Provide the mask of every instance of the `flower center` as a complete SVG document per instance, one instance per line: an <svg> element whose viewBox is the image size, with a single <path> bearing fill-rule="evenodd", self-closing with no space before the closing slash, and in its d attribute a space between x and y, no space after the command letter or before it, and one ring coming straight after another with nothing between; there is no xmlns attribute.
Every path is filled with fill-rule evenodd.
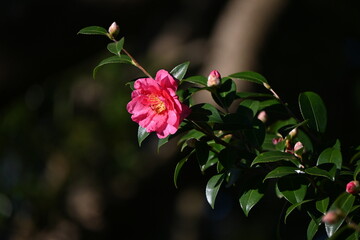
<svg viewBox="0 0 360 240"><path fill-rule="evenodd" d="M152 94L151 93L148 97L151 109L152 109L158 113L158 114L164 112L162 111L166 110L166 107L163 101L159 99L156 95Z"/></svg>

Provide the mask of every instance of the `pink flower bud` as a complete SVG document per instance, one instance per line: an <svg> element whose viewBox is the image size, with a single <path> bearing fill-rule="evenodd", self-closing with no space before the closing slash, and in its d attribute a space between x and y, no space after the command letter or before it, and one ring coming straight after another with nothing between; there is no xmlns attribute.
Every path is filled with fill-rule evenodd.
<svg viewBox="0 0 360 240"><path fill-rule="evenodd" d="M338 222L342 218L344 218L344 214L340 209L336 209L328 212L322 217L322 222L330 224L334 224Z"/></svg>
<svg viewBox="0 0 360 240"><path fill-rule="evenodd" d="M208 77L207 85L208 87L219 86L221 82L220 79L221 81L221 76L219 72L217 70L213 70L213 72L212 70Z"/></svg>
<svg viewBox="0 0 360 240"><path fill-rule="evenodd" d="M275 145L284 140L282 137L278 137L280 138L274 138L272 139L272 143Z"/></svg>
<svg viewBox="0 0 360 240"><path fill-rule="evenodd" d="M108 30L109 34L113 37L116 37L118 34L120 29L118 25L115 23L117 22L113 22L109 28Z"/></svg>
<svg viewBox="0 0 360 240"><path fill-rule="evenodd" d="M350 194L355 194L359 193L360 189L360 185L358 181L353 181L349 182L346 186L346 192Z"/></svg>
<svg viewBox="0 0 360 240"><path fill-rule="evenodd" d="M260 121L265 122L267 121L268 117L266 112L265 111L261 111L258 115L257 117Z"/></svg>
<svg viewBox="0 0 360 240"><path fill-rule="evenodd" d="M289 134L290 138L294 138L297 134L297 128L295 128L289 132Z"/></svg>
<svg viewBox="0 0 360 240"><path fill-rule="evenodd" d="M300 142L296 142L296 144L294 146L294 154L296 157L300 157L301 158L303 151L304 148L302 143Z"/></svg>

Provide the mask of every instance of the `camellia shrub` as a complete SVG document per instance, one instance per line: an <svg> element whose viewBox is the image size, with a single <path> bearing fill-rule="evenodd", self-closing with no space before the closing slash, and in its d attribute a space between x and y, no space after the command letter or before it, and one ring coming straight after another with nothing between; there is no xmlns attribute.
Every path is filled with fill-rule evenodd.
<svg viewBox="0 0 360 240"><path fill-rule="evenodd" d="M174 173L174 181L175 187L183 166L190 160L197 160L201 173L211 168L214 174L207 182L205 195L210 206L214 208L217 195L221 186L236 186L239 192L239 204L247 217L251 210L263 197L269 187L273 188L279 198L284 198L289 203L284 215L285 223L288 216L295 211L301 211L308 214L307 240L313 239L320 228L325 228L327 236L331 239L358 239L360 230L359 203L360 184L357 180L360 172L360 147L352 150L350 158L343 159L341 143L338 139L332 142L325 138L327 122L327 110L320 96L313 92L304 92L299 94L298 105L302 118L298 118L287 104L273 89L265 77L255 72L238 72L222 78L216 69L207 76L185 76L190 62L181 63L169 72L161 68L153 78L124 48L124 38L117 39L119 28L115 22L107 29L96 26L87 27L80 30L79 34L104 35L112 41L106 46L112 56L101 61L93 71L94 77L99 67L112 63L123 63L132 65L140 69L147 76L127 83L132 90L131 101L126 105L133 121L139 124L138 133L139 146L153 131L158 136L158 148L173 138L177 139L181 151L185 157L177 163ZM262 85L268 91L264 93L252 92L237 92L234 80L243 80ZM209 91L217 106L207 103L195 104L191 96L199 91Z"/></svg>

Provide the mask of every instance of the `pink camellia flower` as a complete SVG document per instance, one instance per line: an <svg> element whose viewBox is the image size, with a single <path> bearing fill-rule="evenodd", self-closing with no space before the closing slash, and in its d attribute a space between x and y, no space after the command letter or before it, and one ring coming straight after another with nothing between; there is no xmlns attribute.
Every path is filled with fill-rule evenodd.
<svg viewBox="0 0 360 240"><path fill-rule="evenodd" d="M211 71L208 77L207 85L208 87L219 86L221 82L220 79L221 81L221 76L219 72L216 70L212 70L214 71Z"/></svg>
<svg viewBox="0 0 360 240"><path fill-rule="evenodd" d="M131 93L132 100L127 105L127 110L131 115L132 120L136 122L148 132L156 132L159 138L165 138L170 134L174 134L177 130L182 120L189 115L190 111L189 107L181 103L180 102L176 93L178 85L178 81L171 76L166 70L159 70L156 75L155 79L151 78L141 78L135 81L134 86L135 90Z"/></svg>
<svg viewBox="0 0 360 240"><path fill-rule="evenodd" d="M355 194L359 193L360 189L360 186L359 181L353 181L349 182L346 186L346 192L350 194Z"/></svg>

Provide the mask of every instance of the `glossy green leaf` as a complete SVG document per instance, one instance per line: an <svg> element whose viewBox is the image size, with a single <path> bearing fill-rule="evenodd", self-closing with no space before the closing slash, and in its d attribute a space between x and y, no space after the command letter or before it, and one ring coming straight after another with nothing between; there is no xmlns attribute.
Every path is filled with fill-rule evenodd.
<svg viewBox="0 0 360 240"><path fill-rule="evenodd" d="M193 150L192 152L180 160L177 164L175 168L173 179L174 179L174 184L177 189L178 187L177 183L178 179L178 178L180 171L185 163L188 159L190 155L195 151Z"/></svg>
<svg viewBox="0 0 360 240"><path fill-rule="evenodd" d="M203 169L209 158L209 147L206 142L202 141L198 141L196 144L196 155L201 171L205 170Z"/></svg>
<svg viewBox="0 0 360 240"><path fill-rule="evenodd" d="M329 209L329 211L339 209L342 211L346 217L352 208L355 200L355 196L352 195L345 192L339 196L334 202ZM331 237L340 227L344 221L344 217L343 219L341 219L337 222L333 224L331 224L325 223L325 229L328 236L329 237Z"/></svg>
<svg viewBox="0 0 360 240"><path fill-rule="evenodd" d="M150 133L146 131L146 129L141 127L140 125L138 128L138 143L140 147L142 143L147 137L148 137Z"/></svg>
<svg viewBox="0 0 360 240"><path fill-rule="evenodd" d="M176 67L172 69L170 73L171 73L173 77L180 81L182 80L186 73L189 65L191 63L187 61L188 62L185 62L176 66Z"/></svg>
<svg viewBox="0 0 360 240"><path fill-rule="evenodd" d="M332 174L327 171L317 167L310 167L312 168L307 168L305 169L305 173L306 173L310 175L324 177L329 179L333 181L334 181L334 178Z"/></svg>
<svg viewBox="0 0 360 240"><path fill-rule="evenodd" d="M316 201L316 209L320 212L324 214L328 211L327 210L329 203L329 197Z"/></svg>
<svg viewBox="0 0 360 240"><path fill-rule="evenodd" d="M132 64L132 62L130 58L128 56L124 55L119 55L121 56L114 56L107 58L103 60L94 68L93 73L93 77L95 78L97 72L100 67L107 64L123 63Z"/></svg>
<svg viewBox="0 0 360 240"><path fill-rule="evenodd" d="M271 94L258 93L250 92L237 92L236 95L240 98L273 98L275 97Z"/></svg>
<svg viewBox="0 0 360 240"><path fill-rule="evenodd" d="M306 200L299 202L292 205L288 208L285 215L284 222L286 223L287 218L291 213L293 210L297 208L303 204L307 203L311 201L314 201L312 200Z"/></svg>
<svg viewBox="0 0 360 240"><path fill-rule="evenodd" d="M340 150L332 148L327 148L320 154L318 159L317 161L317 165L323 164L326 163L332 163L336 165L337 169L341 169L342 163L342 155L340 151Z"/></svg>
<svg viewBox="0 0 360 240"><path fill-rule="evenodd" d="M164 138L159 139L161 138L159 138L158 142L157 151L159 152L160 147L167 143L168 142L171 135L168 136Z"/></svg>
<svg viewBox="0 0 360 240"><path fill-rule="evenodd" d="M254 117L258 111L260 104L260 102L255 100L247 99L243 100L240 104L240 105L248 108L252 110L253 114Z"/></svg>
<svg viewBox="0 0 360 240"><path fill-rule="evenodd" d="M207 85L207 78L203 76L191 76L191 77L184 79L182 79L182 82L187 82L197 84L199 84L206 87Z"/></svg>
<svg viewBox="0 0 360 240"><path fill-rule="evenodd" d="M219 175L214 175L214 176L210 178L206 186L206 198L211 207L214 208L215 204L215 201L219 190L224 179L224 174L217 174Z"/></svg>
<svg viewBox="0 0 360 240"><path fill-rule="evenodd" d="M278 180L277 185L278 188L281 193L290 203L295 204L303 201L305 197L307 190L308 183L306 179L304 177L296 176L289 175L281 178Z"/></svg>
<svg viewBox="0 0 360 240"><path fill-rule="evenodd" d="M316 130L317 132L324 133L326 128L327 122L327 111L323 101L320 96L313 92L304 92L299 95L299 104L302 116L303 116L304 120L308 119L309 120L308 125L310 128Z"/></svg>
<svg viewBox="0 0 360 240"><path fill-rule="evenodd" d="M108 51L118 56L120 56L121 51L123 47L124 42L124 38L121 38L120 40L116 42L110 43L107 45L107 49L110 50Z"/></svg>
<svg viewBox="0 0 360 240"><path fill-rule="evenodd" d="M106 29L102 27L96 26L88 26L90 27L86 27L82 29L78 32L78 34L82 34L95 35L103 35L108 36L108 33Z"/></svg>
<svg viewBox="0 0 360 240"><path fill-rule="evenodd" d="M223 121L219 113L219 109L218 111L213 105L207 103L203 104L198 104L191 107L191 114L187 118L197 122L216 123L222 123Z"/></svg>
<svg viewBox="0 0 360 240"><path fill-rule="evenodd" d="M298 161L298 159L293 155L289 153L283 152L274 151L272 152L265 152L258 155L253 161L251 165L252 166L256 164L265 163L275 162L283 160L288 161Z"/></svg>
<svg viewBox="0 0 360 240"><path fill-rule="evenodd" d="M278 99L270 99L268 100L262 101L260 102L258 110L259 110L259 111L264 109L275 105L279 105L280 103Z"/></svg>
<svg viewBox="0 0 360 240"><path fill-rule="evenodd" d="M293 174L297 174L299 173L299 169L295 167L281 166L276 168L270 172L265 176L264 181L267 179L274 178L280 178L287 175Z"/></svg>
<svg viewBox="0 0 360 240"><path fill-rule="evenodd" d="M354 172L354 180L357 180L357 177L360 172L360 159L358 162L357 160L356 167L356 168Z"/></svg>
<svg viewBox="0 0 360 240"><path fill-rule="evenodd" d="M258 73L249 71L244 71L246 72L240 72L229 75L229 77L236 78L243 80L249 81L252 82L259 84L268 83L264 76Z"/></svg>
<svg viewBox="0 0 360 240"><path fill-rule="evenodd" d="M307 240L312 240L318 230L319 227L321 222L320 220L316 220L312 218L308 226L307 231Z"/></svg>
<svg viewBox="0 0 360 240"><path fill-rule="evenodd" d="M245 215L248 216L248 215L250 211L261 199L264 195L264 193L258 189L250 189L244 193L239 199L240 205Z"/></svg>

